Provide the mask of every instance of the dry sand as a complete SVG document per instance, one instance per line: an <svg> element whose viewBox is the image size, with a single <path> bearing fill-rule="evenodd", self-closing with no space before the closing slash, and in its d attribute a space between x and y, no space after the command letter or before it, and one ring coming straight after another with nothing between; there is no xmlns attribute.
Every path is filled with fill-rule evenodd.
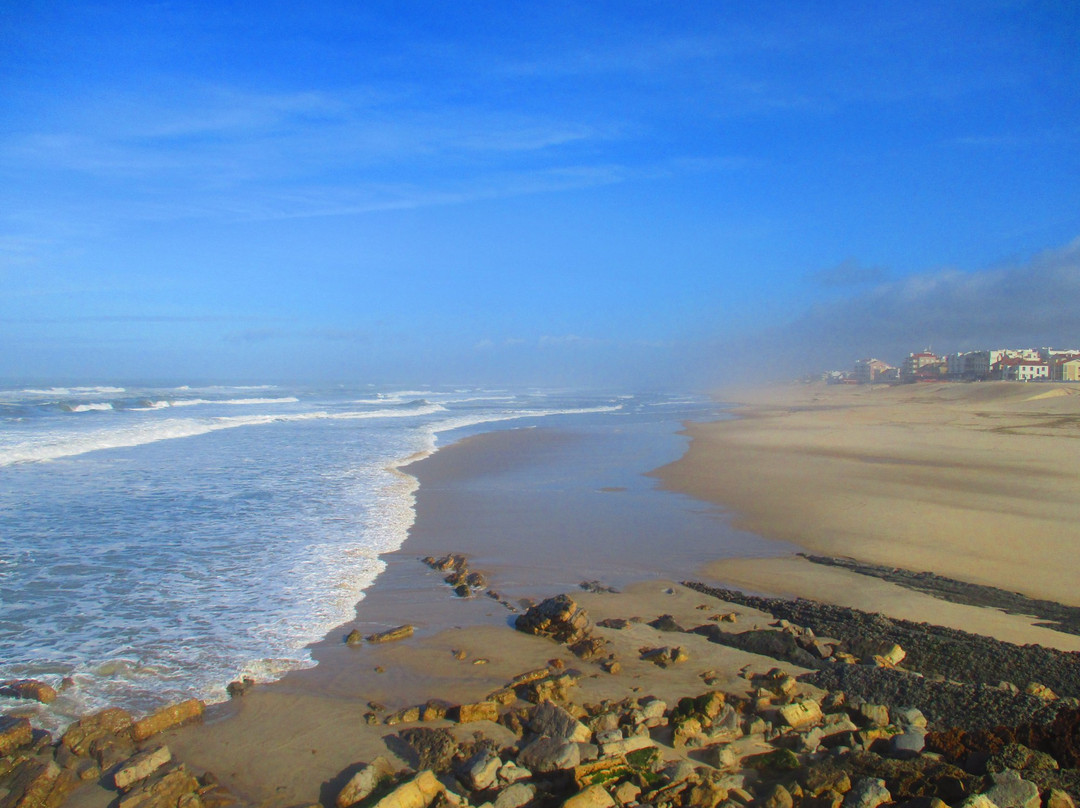
<svg viewBox="0 0 1080 808"><path fill-rule="evenodd" d="M1076 606L1080 601L1076 580L1080 565L1080 392L1075 386L982 383L873 387L801 385L733 395L741 405L734 420L687 426L693 442L685 458L657 472L666 486L721 505L733 511L737 526L766 537L788 541L819 554L842 556L999 587ZM743 575L740 584L754 587L754 579ZM762 579L760 589L775 585Z"/></svg>

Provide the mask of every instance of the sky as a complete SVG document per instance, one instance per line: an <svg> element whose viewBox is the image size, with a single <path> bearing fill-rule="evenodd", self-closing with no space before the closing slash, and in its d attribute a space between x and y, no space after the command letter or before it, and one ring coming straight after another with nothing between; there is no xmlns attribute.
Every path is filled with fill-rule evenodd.
<svg viewBox="0 0 1080 808"><path fill-rule="evenodd" d="M0 378L35 382L240 381L709 387L748 376L778 377L850 364L867 355L893 361L928 346L940 352L1012 345L1080 346L1080 6L1072 2L637 2L380 2L68 2L0 0Z"/></svg>

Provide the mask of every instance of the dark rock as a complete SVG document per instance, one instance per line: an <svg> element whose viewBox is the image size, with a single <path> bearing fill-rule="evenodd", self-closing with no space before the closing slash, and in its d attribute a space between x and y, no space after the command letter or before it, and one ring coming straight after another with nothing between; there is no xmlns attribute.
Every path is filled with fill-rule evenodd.
<svg viewBox="0 0 1080 808"><path fill-rule="evenodd" d="M571 644L584 638L590 626L590 622L587 612L565 593L545 600L541 603L528 609L526 613L515 619L515 627L522 632L550 638L560 643Z"/></svg>
<svg viewBox="0 0 1080 808"><path fill-rule="evenodd" d="M416 757L416 769L429 769L436 772L449 772L451 762L458 749L458 745L451 733L444 729L422 727L402 730L398 735Z"/></svg>
<svg viewBox="0 0 1080 808"><path fill-rule="evenodd" d="M0 684L0 696L21 699L34 700L44 704L49 704L57 698L57 692L52 686L34 679L7 680Z"/></svg>
<svg viewBox="0 0 1080 808"><path fill-rule="evenodd" d="M685 630L675 619L671 614L665 614L649 622L648 625L661 631L670 632L684 632Z"/></svg>
<svg viewBox="0 0 1080 808"><path fill-rule="evenodd" d="M236 680L228 684L226 688L227 692L231 698L242 697L245 693L256 685L256 681L250 677L244 677L240 680Z"/></svg>

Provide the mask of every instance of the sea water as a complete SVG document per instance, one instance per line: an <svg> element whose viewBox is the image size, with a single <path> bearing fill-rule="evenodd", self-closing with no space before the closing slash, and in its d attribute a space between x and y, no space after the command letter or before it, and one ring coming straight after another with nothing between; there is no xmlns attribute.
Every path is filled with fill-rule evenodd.
<svg viewBox="0 0 1080 808"><path fill-rule="evenodd" d="M355 605L383 567L378 555L401 547L412 521L416 480L398 468L459 436L494 429L543 425L606 429L625 420L673 435L682 419L711 417L717 406L703 397L526 390L398 390L373 388L205 387L128 387L0 389L0 680L35 677L60 689L60 697L49 707L0 698L0 710L33 709L35 724L54 730L95 708L118 705L139 713L182 698L224 699L226 683L243 675L266 681L313 662L305 647L354 616Z"/></svg>

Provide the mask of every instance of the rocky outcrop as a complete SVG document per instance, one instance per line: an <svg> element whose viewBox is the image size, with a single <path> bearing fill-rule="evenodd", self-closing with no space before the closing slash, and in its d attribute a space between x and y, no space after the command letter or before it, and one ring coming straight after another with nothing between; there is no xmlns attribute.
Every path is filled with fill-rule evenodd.
<svg viewBox="0 0 1080 808"><path fill-rule="evenodd" d="M132 728L132 735L136 743L164 731L201 719L206 705L199 699L190 699L161 709L154 713L133 723Z"/></svg>
<svg viewBox="0 0 1080 808"><path fill-rule="evenodd" d="M57 692L52 686L34 679L19 679L0 682L0 696L4 697L33 700L46 704L53 702L57 697Z"/></svg>

